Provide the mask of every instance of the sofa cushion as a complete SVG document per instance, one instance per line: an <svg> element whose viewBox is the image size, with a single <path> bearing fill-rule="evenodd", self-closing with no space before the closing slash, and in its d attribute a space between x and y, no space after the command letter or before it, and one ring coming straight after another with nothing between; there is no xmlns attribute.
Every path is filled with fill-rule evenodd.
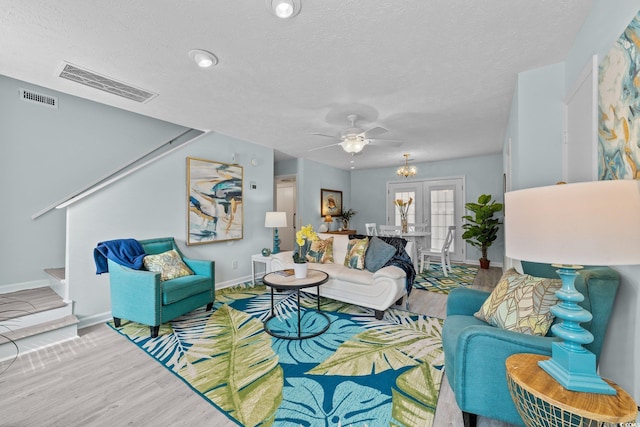
<svg viewBox="0 0 640 427"><path fill-rule="evenodd" d="M365 268L371 272L375 272L384 266L396 253L396 248L377 237L372 237L369 243L365 256Z"/></svg>
<svg viewBox="0 0 640 427"><path fill-rule="evenodd" d="M180 256L174 249L158 254L145 256L143 262L146 269L153 272L157 272L161 273L160 281L165 281L188 275L192 275L194 274L182 260Z"/></svg>
<svg viewBox="0 0 640 427"><path fill-rule="evenodd" d="M333 236L326 239L322 239L318 238L318 240L312 241L306 254L306 259L311 263L334 263L333 250Z"/></svg>
<svg viewBox="0 0 640 427"><path fill-rule="evenodd" d="M504 273L498 284L479 310L474 316L494 326L509 330L527 334L544 336L553 322L554 317L550 310L558 301L555 293L561 286L561 281L557 279L541 278L531 276L527 274L520 274L513 268Z"/></svg>
<svg viewBox="0 0 640 427"><path fill-rule="evenodd" d="M368 237L361 239L353 239L349 241L347 248L347 253L344 260L344 266L360 270L364 269L365 256L369 241Z"/></svg>

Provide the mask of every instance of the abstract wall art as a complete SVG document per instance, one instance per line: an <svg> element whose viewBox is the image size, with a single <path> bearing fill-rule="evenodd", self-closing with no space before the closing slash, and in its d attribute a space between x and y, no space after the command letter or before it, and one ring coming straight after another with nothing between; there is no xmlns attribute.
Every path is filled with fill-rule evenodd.
<svg viewBox="0 0 640 427"><path fill-rule="evenodd" d="M232 240L243 239L243 166L187 157L187 204L188 208L187 223L187 245L193 245Z"/></svg>
<svg viewBox="0 0 640 427"><path fill-rule="evenodd" d="M640 11L634 18L599 65L598 93L598 180L621 179L640 179L640 101Z"/></svg>

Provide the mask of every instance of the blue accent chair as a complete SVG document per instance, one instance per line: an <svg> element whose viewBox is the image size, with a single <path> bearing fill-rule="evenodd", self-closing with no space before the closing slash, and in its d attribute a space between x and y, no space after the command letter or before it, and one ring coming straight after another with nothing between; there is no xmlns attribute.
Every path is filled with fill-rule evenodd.
<svg viewBox="0 0 640 427"><path fill-rule="evenodd" d="M115 326L119 328L122 318L150 326L150 333L152 337L157 337L160 325L204 305L207 311L212 309L215 296L215 265L213 261L203 260L196 260L185 258L177 246L174 239L169 237L145 240L139 241L147 255L159 254L173 249L177 251L185 263L195 274L161 282L159 273L128 268L110 260L108 262L110 280L111 310Z"/></svg>
<svg viewBox="0 0 640 427"><path fill-rule="evenodd" d="M478 415L517 425L524 425L514 405L507 386L505 361L510 355L520 353L531 353L551 356L551 343L559 340L549 332L546 337L535 336L504 330L490 325L472 316L479 309L490 293L473 289L457 288L450 292L447 303L447 314L442 334L445 362L445 373L455 395L456 401L462 411L465 426L474 426ZM593 314L592 322L580 324L594 335L594 341L585 347L599 359L608 323L619 284L619 273L607 267L587 267L580 271L575 283L576 289L586 297L580 305ZM522 261L523 272L536 277L558 278L555 266Z"/></svg>

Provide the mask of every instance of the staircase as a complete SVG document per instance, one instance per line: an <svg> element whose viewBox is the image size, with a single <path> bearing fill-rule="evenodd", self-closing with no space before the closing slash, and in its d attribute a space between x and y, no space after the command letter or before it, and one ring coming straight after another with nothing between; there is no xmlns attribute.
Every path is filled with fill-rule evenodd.
<svg viewBox="0 0 640 427"><path fill-rule="evenodd" d="M56 291L64 290L64 269L51 269L46 271L50 274L51 287L41 287L0 294L0 361L14 358L18 354L22 354L77 337L77 325L79 321L73 313L73 301L65 301Z"/></svg>

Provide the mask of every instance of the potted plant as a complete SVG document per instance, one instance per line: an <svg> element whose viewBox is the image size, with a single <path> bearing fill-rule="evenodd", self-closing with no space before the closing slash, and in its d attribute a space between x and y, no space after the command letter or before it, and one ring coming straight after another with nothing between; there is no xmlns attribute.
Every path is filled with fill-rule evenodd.
<svg viewBox="0 0 640 427"><path fill-rule="evenodd" d="M413 200L411 196L407 202L401 199L396 199L394 202L395 206L397 207L401 217L401 233L407 233L408 229L408 212Z"/></svg>
<svg viewBox="0 0 640 427"><path fill-rule="evenodd" d="M480 248L482 255L479 260L481 268L488 269L490 261L487 257L487 250L497 238L500 222L499 218L494 218L494 214L503 210L503 204L492 200L492 195L484 194L478 197L477 203L470 202L465 204L465 208L473 213L473 215L466 215L462 218L467 221L462 227L465 230L462 236L467 242L476 247Z"/></svg>
<svg viewBox="0 0 640 427"><path fill-rule="evenodd" d="M354 210L350 208L351 209L345 210L343 210L340 215L343 221L343 229L347 230L349 229L349 225L350 219L358 212Z"/></svg>
<svg viewBox="0 0 640 427"><path fill-rule="evenodd" d="M313 228L310 224L302 227L296 234L296 242L298 246L298 250L293 255L295 278L305 278L307 274L307 264L306 255L309 249L310 242L317 240L318 238L317 234L313 230Z"/></svg>

